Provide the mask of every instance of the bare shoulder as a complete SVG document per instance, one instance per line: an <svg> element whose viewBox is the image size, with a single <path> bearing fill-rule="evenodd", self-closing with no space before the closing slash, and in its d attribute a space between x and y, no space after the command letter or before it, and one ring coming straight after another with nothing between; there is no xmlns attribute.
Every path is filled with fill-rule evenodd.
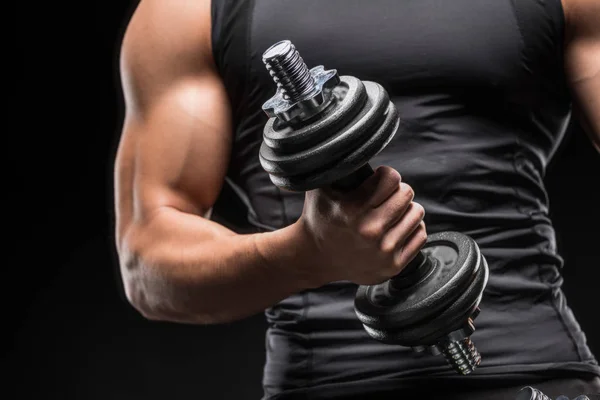
<svg viewBox="0 0 600 400"><path fill-rule="evenodd" d="M174 79L201 73L213 68L211 41L211 0L141 0L128 25L122 43L120 61L120 67L124 84L134 91L158 89ZM146 93L143 97L155 95L158 93Z"/></svg>
<svg viewBox="0 0 600 400"><path fill-rule="evenodd" d="M599 60L600 48L600 0L562 0L566 23L565 42L565 60L569 81L573 84L589 81L598 75L600 64Z"/></svg>
<svg viewBox="0 0 600 400"><path fill-rule="evenodd" d="M565 49L565 67L568 80L574 96L574 113L583 128L600 152L600 19L600 0L562 0L565 14L566 26Z"/></svg>
<svg viewBox="0 0 600 400"><path fill-rule="evenodd" d="M128 43L135 43L135 47L139 47L145 44L150 47L158 46L162 50L176 52L188 49L191 45L196 48L199 44L204 50L210 50L211 7L211 0L141 0L129 24L125 40Z"/></svg>
<svg viewBox="0 0 600 400"><path fill-rule="evenodd" d="M600 0L561 0L564 12L567 31L566 40L568 41L577 38L585 37L598 39L600 36Z"/></svg>

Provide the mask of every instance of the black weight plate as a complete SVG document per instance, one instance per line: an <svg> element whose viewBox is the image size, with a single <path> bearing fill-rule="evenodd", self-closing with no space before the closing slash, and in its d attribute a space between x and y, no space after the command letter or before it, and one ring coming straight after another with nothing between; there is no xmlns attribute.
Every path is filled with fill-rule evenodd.
<svg viewBox="0 0 600 400"><path fill-rule="evenodd" d="M262 167L270 174L290 179L294 176L303 176L299 180L304 180L304 175L312 176L331 169L342 160L347 160L349 155L357 151L357 147L362 152L363 144L368 143L378 134L376 130L385 120L385 114L390 103L386 91L379 85L371 85L367 82L365 86L367 94L367 100L358 114L344 126L336 130L327 125L315 123L302 128L306 134L322 137L322 141L309 148L300 149L296 152L283 154L268 146L266 141L261 147L260 156ZM321 130L309 130L314 126L321 126Z"/></svg>
<svg viewBox="0 0 600 400"><path fill-rule="evenodd" d="M319 173L303 176L280 177L271 175L271 179L274 184L283 188L295 191L305 191L310 190L328 185L350 174L369 162L369 160L387 146L394 136L399 126L398 112L393 104L390 101L385 114L385 120L363 145L344 157L335 165L330 166L326 168Z"/></svg>
<svg viewBox="0 0 600 400"><path fill-rule="evenodd" d="M454 249L456 257L448 265L437 264L427 278L413 286L399 291L387 290L390 294L387 302L380 302L374 301L374 293L384 285L389 285L389 281L380 285L368 286L359 286L355 300L355 308L360 320L366 325L384 327L398 327L410 325L433 316L448 306L460 296L474 278L480 263L480 252L478 246L471 238L458 232L441 232L429 236L428 240L423 250L444 246Z"/></svg>
<svg viewBox="0 0 600 400"><path fill-rule="evenodd" d="M263 139L267 147L271 149L278 154L293 154L314 146L334 135L353 118L363 109L367 100L367 93L364 85L361 80L351 76L342 76L337 87L333 89L334 100L331 105L318 114L318 119L313 118L305 124L299 126L281 125L277 118L270 118L265 125L263 132Z"/></svg>
<svg viewBox="0 0 600 400"><path fill-rule="evenodd" d="M387 113L391 117L385 119L384 123L372 138L360 148L345 157L335 165L328 166L321 173L309 175L301 176L279 177L274 175L270 175L271 181L279 187L293 191L306 191L326 186L350 174L369 162L369 160L387 146L389 142L393 137L399 125L399 121L397 117L396 107L392 108L393 113Z"/></svg>
<svg viewBox="0 0 600 400"><path fill-rule="evenodd" d="M485 258L481 255L481 268L479 268L474 281L472 283L451 306L432 319L426 320L414 325L400 327L393 329L389 329L379 326L372 326L364 325L367 332L374 338L382 342L407 346L432 345L451 332L461 328L479 305L481 298L489 277L489 270Z"/></svg>

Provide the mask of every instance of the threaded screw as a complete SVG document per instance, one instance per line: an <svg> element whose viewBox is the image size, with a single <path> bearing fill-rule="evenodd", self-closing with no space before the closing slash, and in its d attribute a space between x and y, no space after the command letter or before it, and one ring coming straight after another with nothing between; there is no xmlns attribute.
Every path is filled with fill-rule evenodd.
<svg viewBox="0 0 600 400"><path fill-rule="evenodd" d="M467 375L474 371L478 367L481 362L481 356L473 343L469 337L468 337L458 341L450 340L440 345L440 349L449 364L459 373L463 375Z"/></svg>
<svg viewBox="0 0 600 400"><path fill-rule="evenodd" d="M292 43L288 40L284 40L274 44L265 51L262 58L264 64L286 100L297 101L315 89L315 82L309 69Z"/></svg>

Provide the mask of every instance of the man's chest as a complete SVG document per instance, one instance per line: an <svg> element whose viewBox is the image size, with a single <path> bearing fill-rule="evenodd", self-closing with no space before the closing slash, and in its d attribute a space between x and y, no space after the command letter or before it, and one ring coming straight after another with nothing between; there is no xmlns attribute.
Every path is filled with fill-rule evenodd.
<svg viewBox="0 0 600 400"><path fill-rule="evenodd" d="M260 56L270 45L280 40L289 39L294 43L309 67L322 64L327 68L337 68L339 73L378 81L387 86L418 87L431 86L501 86L510 84L521 78L523 72L522 53L526 44L520 24L535 24L536 15L531 15L531 9L522 10L510 0L374 0L370 1L330 0L325 1L313 0L292 1L272 0L256 0L252 9L249 34L252 70L268 82L269 76L265 73Z"/></svg>

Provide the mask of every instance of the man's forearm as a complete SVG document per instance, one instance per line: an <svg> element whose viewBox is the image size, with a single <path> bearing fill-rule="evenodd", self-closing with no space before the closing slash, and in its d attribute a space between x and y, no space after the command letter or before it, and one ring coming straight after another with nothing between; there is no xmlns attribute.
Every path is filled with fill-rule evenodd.
<svg viewBox="0 0 600 400"><path fill-rule="evenodd" d="M120 247L121 268L123 275L128 299L146 318L178 322L204 324L221 323L240 319L257 313L290 295L312 286L302 274L302 264L306 259L307 244L300 233L299 223L274 232L249 235L236 235L216 223L171 209L160 213L144 226L133 229Z"/></svg>

